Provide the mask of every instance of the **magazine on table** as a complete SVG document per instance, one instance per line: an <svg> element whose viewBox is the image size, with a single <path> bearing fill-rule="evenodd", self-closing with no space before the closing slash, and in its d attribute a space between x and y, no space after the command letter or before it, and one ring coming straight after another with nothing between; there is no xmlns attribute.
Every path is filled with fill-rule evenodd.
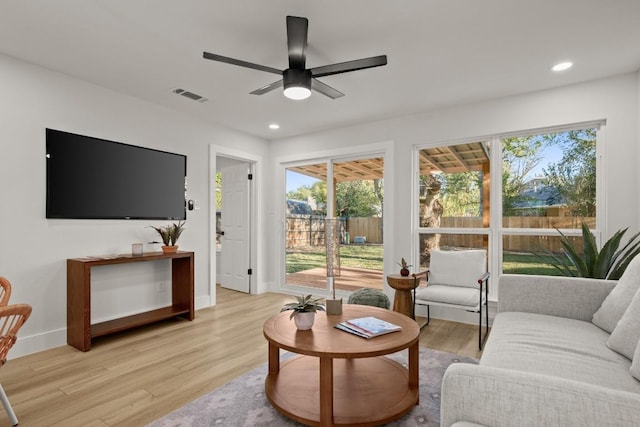
<svg viewBox="0 0 640 427"><path fill-rule="evenodd" d="M382 320L372 316L352 319L336 324L336 328L346 331L365 338L370 338L401 330L401 327L392 323Z"/></svg>

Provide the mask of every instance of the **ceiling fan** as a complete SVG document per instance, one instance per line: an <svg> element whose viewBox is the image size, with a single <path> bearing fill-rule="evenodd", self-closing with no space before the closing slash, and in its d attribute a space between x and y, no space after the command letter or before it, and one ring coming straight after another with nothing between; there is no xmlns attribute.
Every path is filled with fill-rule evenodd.
<svg viewBox="0 0 640 427"><path fill-rule="evenodd" d="M291 99L304 99L310 96L312 90L316 91L333 99L344 96L343 93L320 81L316 78L337 74L386 65L387 61L386 55L382 55L312 68L306 68L306 53L308 29L308 19L302 17L286 16L289 68L281 70L203 51L203 57L207 59L281 75L282 79L255 90L251 94L262 95L284 86L284 95Z"/></svg>

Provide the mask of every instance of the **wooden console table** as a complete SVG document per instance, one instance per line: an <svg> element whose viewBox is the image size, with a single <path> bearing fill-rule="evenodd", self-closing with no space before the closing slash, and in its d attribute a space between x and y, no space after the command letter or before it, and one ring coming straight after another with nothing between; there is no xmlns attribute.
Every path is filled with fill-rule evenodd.
<svg viewBox="0 0 640 427"><path fill-rule="evenodd" d="M181 251L173 254L165 254L161 252L146 253L142 255L129 255L125 254L106 257L91 257L67 259L67 343L72 346L82 351L89 351L91 347L91 339L143 325L177 316L190 320L194 320L194 253ZM171 260L172 268L172 305L154 310L91 325L91 268L98 266L161 260Z"/></svg>

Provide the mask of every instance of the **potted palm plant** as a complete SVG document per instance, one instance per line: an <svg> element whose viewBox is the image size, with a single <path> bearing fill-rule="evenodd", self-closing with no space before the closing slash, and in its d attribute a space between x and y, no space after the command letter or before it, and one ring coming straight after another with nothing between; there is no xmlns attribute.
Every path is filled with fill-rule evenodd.
<svg viewBox="0 0 640 427"><path fill-rule="evenodd" d="M163 253L173 253L177 252L178 248L176 244L180 236L184 230L185 221L179 221L178 223L174 223L164 226L149 226L152 228L160 235L163 244L162 249ZM158 242L152 242L155 243L160 243Z"/></svg>
<svg viewBox="0 0 640 427"><path fill-rule="evenodd" d="M299 330L310 330L315 320L315 313L318 311L325 311L325 306L320 302L320 298L312 299L312 295L306 295L296 296L296 302L288 303L282 307L281 312L291 310L290 319L293 319L296 325Z"/></svg>
<svg viewBox="0 0 640 427"><path fill-rule="evenodd" d="M619 230L608 240L604 244L599 252L597 248L596 241L587 224L582 222L582 238L581 242L582 252L566 235L556 228L560 235L560 240L563 249L561 254L556 254L546 249L542 249L544 256L534 253L535 255L548 262L566 276L571 276L614 280L618 280L622 275L633 258L640 253L640 233L637 233L630 238L627 243L620 248L622 238L628 228Z"/></svg>

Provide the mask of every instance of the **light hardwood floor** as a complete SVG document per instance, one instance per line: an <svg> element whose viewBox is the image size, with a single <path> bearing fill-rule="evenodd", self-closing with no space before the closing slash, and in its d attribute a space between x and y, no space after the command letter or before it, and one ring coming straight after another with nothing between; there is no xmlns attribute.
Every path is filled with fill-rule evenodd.
<svg viewBox="0 0 640 427"><path fill-rule="evenodd" d="M262 326L265 320L278 312L283 303L292 301L292 297L280 294L247 295L218 287L217 306L197 311L195 321L173 320L94 340L91 351L84 353L68 346L64 346L11 360L0 370L0 380L23 427L36 426L143 426L267 361L267 343L262 334ZM419 345L478 358L477 326L432 319L430 325L422 329ZM0 426L10 425L7 415L0 406Z"/></svg>

